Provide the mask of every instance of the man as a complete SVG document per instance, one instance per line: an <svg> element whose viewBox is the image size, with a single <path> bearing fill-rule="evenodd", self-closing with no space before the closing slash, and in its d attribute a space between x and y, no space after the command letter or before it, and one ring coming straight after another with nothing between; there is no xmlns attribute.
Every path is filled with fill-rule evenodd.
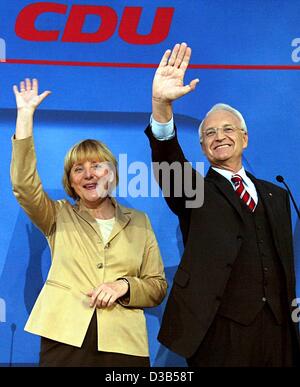
<svg viewBox="0 0 300 387"><path fill-rule="evenodd" d="M175 177L171 178L172 194L166 198L168 205L178 217L185 245L185 249L177 271L166 307L158 338L164 345L186 358L189 366L293 366L299 363L298 326L291 318L292 310L291 303L295 297L295 279L289 198L286 191L268 182L259 180L244 170L242 163L242 154L248 143L247 127L240 113L228 105L217 104L208 112L199 129L201 147L211 166L204 180L204 201L202 207L188 208L184 197L175 197ZM192 50L184 43L175 45L172 51L166 51L156 72L153 83L153 113L146 133L150 140L153 162L178 162L183 166L186 161L176 136L176 128L173 123L172 102L195 89L199 80L195 79L185 86L183 82ZM160 185L164 186L162 179L158 178Z"/></svg>

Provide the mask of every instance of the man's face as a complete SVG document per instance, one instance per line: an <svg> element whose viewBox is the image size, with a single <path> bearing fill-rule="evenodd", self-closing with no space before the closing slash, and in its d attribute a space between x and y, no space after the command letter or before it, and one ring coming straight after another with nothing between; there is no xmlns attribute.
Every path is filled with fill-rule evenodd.
<svg viewBox="0 0 300 387"><path fill-rule="evenodd" d="M212 166L223 168L235 171L241 168L242 152L247 147L248 141L248 135L239 128L241 128L241 124L239 120L235 115L228 111L222 110L211 112L205 120L202 130L202 136L203 140L202 145L202 149ZM218 128L216 133L214 128Z"/></svg>

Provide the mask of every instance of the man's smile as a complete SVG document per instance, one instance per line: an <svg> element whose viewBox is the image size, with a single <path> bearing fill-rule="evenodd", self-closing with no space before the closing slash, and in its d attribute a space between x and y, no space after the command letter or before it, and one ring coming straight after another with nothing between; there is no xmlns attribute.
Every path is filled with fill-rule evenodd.
<svg viewBox="0 0 300 387"><path fill-rule="evenodd" d="M218 145L213 148L214 150L222 148L222 149L225 148L233 146L230 144L221 144L219 145Z"/></svg>

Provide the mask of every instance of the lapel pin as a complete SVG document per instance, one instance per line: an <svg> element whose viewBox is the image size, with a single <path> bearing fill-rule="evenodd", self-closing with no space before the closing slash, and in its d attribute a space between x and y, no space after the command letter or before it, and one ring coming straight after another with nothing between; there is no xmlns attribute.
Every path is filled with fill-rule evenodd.
<svg viewBox="0 0 300 387"><path fill-rule="evenodd" d="M272 193L270 192L269 191L269 196L272 197Z"/></svg>

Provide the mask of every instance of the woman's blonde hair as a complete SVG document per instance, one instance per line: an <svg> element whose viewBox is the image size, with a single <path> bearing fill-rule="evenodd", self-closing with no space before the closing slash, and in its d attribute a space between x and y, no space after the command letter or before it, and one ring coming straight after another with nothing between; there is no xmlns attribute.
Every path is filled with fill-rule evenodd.
<svg viewBox="0 0 300 387"><path fill-rule="evenodd" d="M117 161L113 154L105 144L97 140L87 139L76 144L69 150L65 157L64 164L63 186L67 194L75 200L80 199L73 188L72 188L70 180L70 173L72 168L75 163L82 163L86 161L94 161L107 162L111 163L114 170L114 176L113 187L116 187L119 181L117 166L118 166Z"/></svg>

